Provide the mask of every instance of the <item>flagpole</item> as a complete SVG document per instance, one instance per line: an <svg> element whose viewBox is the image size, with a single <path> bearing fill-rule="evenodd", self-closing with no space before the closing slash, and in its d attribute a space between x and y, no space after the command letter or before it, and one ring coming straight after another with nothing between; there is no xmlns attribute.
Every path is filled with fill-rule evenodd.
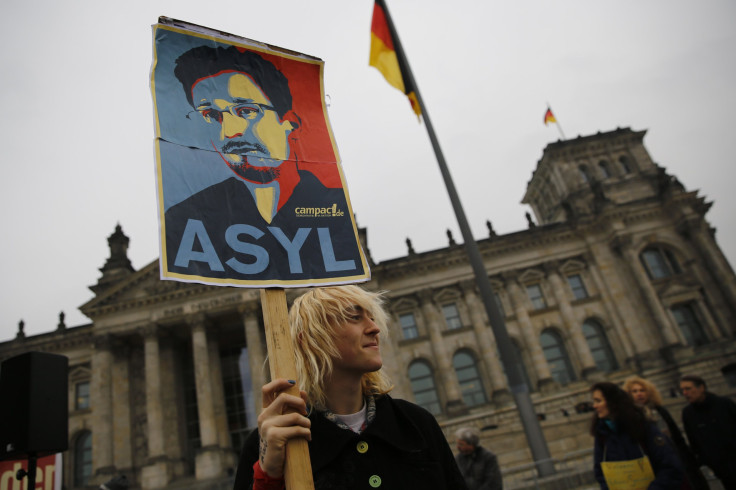
<svg viewBox="0 0 736 490"><path fill-rule="evenodd" d="M529 388L525 382L522 362L514 348L503 318L495 302L493 290L476 242L472 235L469 225L426 107L424 103L392 20L384 0L385 16L400 65L404 67L411 86L415 88L415 93L427 130L431 142L464 240L466 252L475 275L476 284L487 313L513 397L516 403L529 446L539 474L541 477L553 475L555 470L541 427L530 396Z"/></svg>
<svg viewBox="0 0 736 490"><path fill-rule="evenodd" d="M559 131L563 141L567 139L556 116L552 113L553 115L554 121L557 126ZM551 108L549 104L550 103L547 103L547 107L549 112L551 112Z"/></svg>
<svg viewBox="0 0 736 490"><path fill-rule="evenodd" d="M563 140L565 140L567 139L563 131L559 122L558 123L556 116L555 118L555 122L557 126Z"/></svg>

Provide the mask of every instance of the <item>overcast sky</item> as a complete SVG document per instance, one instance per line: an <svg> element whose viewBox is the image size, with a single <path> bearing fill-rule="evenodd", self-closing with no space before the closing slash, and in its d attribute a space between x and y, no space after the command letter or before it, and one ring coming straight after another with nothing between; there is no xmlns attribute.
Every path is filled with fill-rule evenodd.
<svg viewBox="0 0 736 490"><path fill-rule="evenodd" d="M87 287L96 283L109 253L107 238L119 223L130 238L129 258L138 270L158 256L158 230L155 189L152 100L149 85L152 50L151 27L161 14L320 57L325 61L325 84L331 120L358 225L368 228L369 248L376 262L405 255L407 236L418 253L446 246L448 227L462 241L424 126L418 123L404 95L392 88L368 62L372 0L250 1L133 0L114 4L89 0L4 0L0 5L0 140L4 172L0 187L2 225L0 341L13 338L22 318L27 336L53 330L63 309L68 327L89 322L77 309L94 296ZM525 229L527 207L519 202L545 146L560 137L557 127L542 122L548 101L568 138L624 127L648 131L644 143L655 161L715 204L707 216L717 231L717 239L732 263L736 258L734 141L736 133L736 3L730 0L696 2L667 0L481 2L468 0L387 0L476 238L487 237L486 219L500 235Z"/></svg>

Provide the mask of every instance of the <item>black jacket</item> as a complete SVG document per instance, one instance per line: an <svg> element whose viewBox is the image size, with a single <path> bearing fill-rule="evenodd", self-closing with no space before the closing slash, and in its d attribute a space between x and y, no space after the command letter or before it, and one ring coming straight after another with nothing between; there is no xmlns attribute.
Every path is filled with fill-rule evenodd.
<svg viewBox="0 0 736 490"><path fill-rule="evenodd" d="M381 490L434 489L460 490L467 489L448 443L434 417L424 409L406 401L394 399L386 394L376 400L376 419L360 434L341 428L316 411L310 415L312 440L308 445L316 490L373 490L379 481ZM255 430L247 439L240 457L234 490L252 490L252 467L258 457L258 434Z"/></svg>
<svg viewBox="0 0 736 490"><path fill-rule="evenodd" d="M623 461L641 458L644 454L648 456L656 479L647 487L651 490L665 490L680 489L685 477L682 466L670 441L659 430L654 423L647 423L645 439L641 445L636 443L620 426L617 430L612 430L603 420L599 420L596 430L594 449L594 471L596 479L600 484L602 489L608 488L602 472L600 462L605 461Z"/></svg>
<svg viewBox="0 0 736 490"><path fill-rule="evenodd" d="M476 446L475 450L469 454L457 453L456 460L461 473L464 477L469 490L502 490L502 478L497 458L492 452L480 446Z"/></svg>
<svg viewBox="0 0 736 490"><path fill-rule="evenodd" d="M691 447L699 462L708 466L721 478L720 474L729 474L736 479L736 470L734 466L736 459L736 404L733 400L706 392L706 399L701 403L691 403L684 408L682 413L684 426Z"/></svg>
<svg viewBox="0 0 736 490"><path fill-rule="evenodd" d="M704 476L700 470L699 465L677 424L667 409L662 406L655 406L654 408L659 414L665 423L669 432L669 436L673 444L684 467L691 490L709 490L709 486Z"/></svg>

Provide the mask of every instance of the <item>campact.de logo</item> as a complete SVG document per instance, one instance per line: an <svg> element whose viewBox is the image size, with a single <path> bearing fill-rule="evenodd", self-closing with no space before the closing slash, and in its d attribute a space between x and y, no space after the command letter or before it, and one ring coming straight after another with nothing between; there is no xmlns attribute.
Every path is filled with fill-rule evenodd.
<svg viewBox="0 0 736 490"><path fill-rule="evenodd" d="M296 217L335 217L344 216L344 211L337 209L337 204L334 204L330 207L296 207L295 212Z"/></svg>

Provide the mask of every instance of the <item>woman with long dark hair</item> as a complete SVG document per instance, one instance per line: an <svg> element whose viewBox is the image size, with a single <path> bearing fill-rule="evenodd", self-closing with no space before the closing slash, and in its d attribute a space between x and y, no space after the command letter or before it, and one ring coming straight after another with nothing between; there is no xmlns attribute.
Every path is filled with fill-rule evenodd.
<svg viewBox="0 0 736 490"><path fill-rule="evenodd" d="M694 490L708 490L709 486L702 473L697 462L676 422L669 412L663 405L662 397L655 385L649 381L638 376L633 376L626 379L623 389L630 394L635 404L643 409L648 419L656 424L659 429L672 441L682 463L683 463L690 488Z"/></svg>
<svg viewBox="0 0 736 490"><path fill-rule="evenodd" d="M602 489L614 488L608 484L600 463L639 460L644 457L648 457L654 476L647 489L679 489L684 481L684 475L681 464L669 440L646 417L642 409L636 406L630 396L616 384L608 382L598 382L591 387L595 414L592 420L591 433L595 438L594 451L594 474Z"/></svg>

